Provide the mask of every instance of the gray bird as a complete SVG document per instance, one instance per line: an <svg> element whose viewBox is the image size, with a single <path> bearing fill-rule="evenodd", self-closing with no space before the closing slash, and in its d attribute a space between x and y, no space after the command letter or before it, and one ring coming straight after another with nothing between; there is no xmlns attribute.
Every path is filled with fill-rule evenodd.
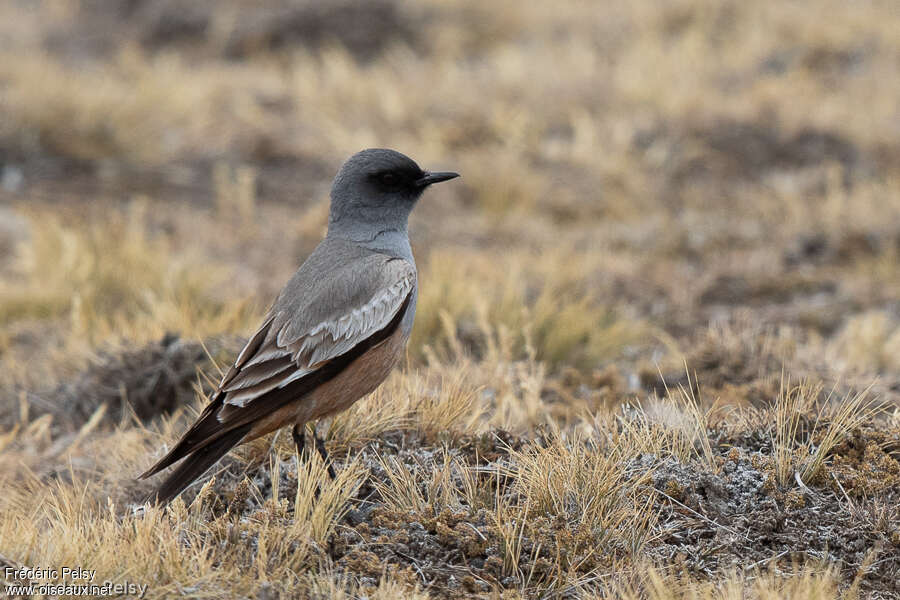
<svg viewBox="0 0 900 600"><path fill-rule="evenodd" d="M374 391L401 359L413 325L417 296L417 272L407 232L408 216L425 189L432 184L459 177L455 172L425 172L409 157L389 149L365 149L344 162L333 182L327 235L281 291L268 314L237 357L196 422L161 460L139 477L146 478L181 460L149 500L166 505L233 447L289 425L299 450L306 423L343 411L360 398ZM316 439L320 453L325 455L323 442Z"/></svg>

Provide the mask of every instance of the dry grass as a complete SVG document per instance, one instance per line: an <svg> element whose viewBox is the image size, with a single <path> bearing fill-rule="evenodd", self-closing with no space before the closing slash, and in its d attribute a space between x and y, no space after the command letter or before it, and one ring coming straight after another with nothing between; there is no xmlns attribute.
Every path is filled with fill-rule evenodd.
<svg viewBox="0 0 900 600"><path fill-rule="evenodd" d="M809 462L805 465L801 474L801 480L810 481L822 474L825 460L832 452L836 446L865 424L873 422L887 407L883 400L870 397L870 389L867 388L839 401L836 408L830 407L830 415L823 410L819 414L826 414L828 418L828 425L811 454Z"/></svg>
<svg viewBox="0 0 900 600"><path fill-rule="evenodd" d="M801 421L805 415L809 415L815 399L821 392L821 386L810 389L809 384L803 384L793 387L787 382L787 390L782 380L782 388L774 407L775 426L773 444L776 475L779 485L784 486L789 485L796 472L795 460L798 449L798 437Z"/></svg>
<svg viewBox="0 0 900 600"><path fill-rule="evenodd" d="M441 357L449 351L459 355L463 341L476 351L496 352L497 344L508 344L500 350L525 355L532 350L536 358L552 367L567 365L581 369L615 357L624 346L646 342L651 328L637 320L618 315L589 292L583 276L598 268L596 256L580 259L574 250L510 255L488 255L470 250L455 249L451 252L433 252L425 266L419 303L422 314L412 341L413 349L426 344ZM501 334L509 339L497 340Z"/></svg>
<svg viewBox="0 0 900 600"><path fill-rule="evenodd" d="M194 3L49 1L0 5L0 427L0 560L14 564L95 568L99 579L149 583L148 597L352 598L545 597L685 598L892 598L900 565L898 403L900 188L898 16L892 3L799 2L539 3L383 0L377 3ZM280 287L325 230L329 180L343 157L366 146L397 147L429 167L459 170L463 178L426 196L410 221L420 278L419 308L406 362L379 390L320 427L339 475L331 482L315 451L296 454L288 435L274 435L233 452L167 510L133 510L150 484L133 479L184 430L211 386Z"/></svg>
<svg viewBox="0 0 900 600"><path fill-rule="evenodd" d="M799 573L783 578L770 575L759 577L745 577L735 574L720 583L712 584L664 576L655 570L650 569L646 581L638 591L632 590L625 591L621 597L627 600L636 600L643 597L652 600L743 600L747 599L760 600L772 600L801 597L813 600L821 600L843 598L849 599L858 597L854 593L839 594L838 589L838 578L832 569L802 569Z"/></svg>
<svg viewBox="0 0 900 600"><path fill-rule="evenodd" d="M836 447L866 424L878 421L880 416L888 407L884 400L871 397L871 387L838 399L834 398L834 388L829 394L824 394L822 384L803 381L794 386L783 380L781 391L771 410L774 423L772 442L776 477L779 485L789 487L794 479L801 485L821 478L826 462Z"/></svg>

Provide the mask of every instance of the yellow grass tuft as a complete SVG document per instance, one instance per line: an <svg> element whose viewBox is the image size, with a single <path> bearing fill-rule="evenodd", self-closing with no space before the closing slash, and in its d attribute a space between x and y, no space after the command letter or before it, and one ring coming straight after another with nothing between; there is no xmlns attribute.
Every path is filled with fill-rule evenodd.
<svg viewBox="0 0 900 600"><path fill-rule="evenodd" d="M160 337L167 331L179 331L191 337L201 337L238 328L249 319L247 304L243 299L218 300L212 292L225 276L222 268L200 262L200 257L177 253L168 239L148 234L146 224L147 202L136 200L125 214L112 213L108 222L75 229L45 215L32 221L31 241L22 248L17 285L0 290L0 314L6 321L27 318L66 319L73 334L93 344L124 337L139 343Z"/></svg>
<svg viewBox="0 0 900 600"><path fill-rule="evenodd" d="M798 456L798 447L802 444L798 438L800 432L801 420L810 413L822 391L822 384L812 384L808 382L802 382L795 386L791 386L790 380L785 381L782 374L781 390L772 409L774 413L775 422L773 442L773 458L775 465L776 479L781 486L788 486L793 479L796 472Z"/></svg>
<svg viewBox="0 0 900 600"><path fill-rule="evenodd" d="M790 598L807 598L811 600L849 600L855 596L841 594L838 589L839 575L830 568L819 569L807 567L799 569L799 572L782 577L772 573L750 576L731 573L718 582L699 581L691 578L668 576L655 568L648 568L642 584L621 590L617 596L625 600L636 600L645 598L649 600L764 600L778 600Z"/></svg>
<svg viewBox="0 0 900 600"><path fill-rule="evenodd" d="M833 449L850 434L866 423L871 423L883 412L889 407L884 400L870 396L870 387L842 398L834 404L827 404L819 414L828 418L828 424L816 446L810 453L810 459L805 465L801 473L801 479L806 482L812 481L821 474L825 461L830 455Z"/></svg>
<svg viewBox="0 0 900 600"><path fill-rule="evenodd" d="M639 322L621 317L595 299L584 289L583 279L592 267L590 261L565 261L559 255L486 257L481 253L455 251L451 253L433 252L422 269L422 280L416 328L411 345L414 352L421 351L426 342L439 355L453 349L454 337L464 332L467 343L488 344L491 340L485 339L484 322L502 326L511 334L510 350L520 355L527 352L530 343L537 359L553 367L565 363L584 368L596 367L601 361L615 357L623 346L646 341L649 329Z"/></svg>

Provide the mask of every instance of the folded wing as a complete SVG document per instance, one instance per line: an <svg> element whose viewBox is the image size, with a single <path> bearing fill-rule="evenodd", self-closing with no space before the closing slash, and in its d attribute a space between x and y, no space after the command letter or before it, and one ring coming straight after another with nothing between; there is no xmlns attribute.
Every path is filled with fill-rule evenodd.
<svg viewBox="0 0 900 600"><path fill-rule="evenodd" d="M315 254L298 271L279 296L262 325L252 336L224 377L212 399L196 422L169 453L141 477L148 477L231 432L240 429L246 431L248 424L301 397L319 384L333 377L357 356L389 334L388 330L398 326L416 285L416 269L405 260L371 252L361 256L352 256L329 270L316 269Z"/></svg>
<svg viewBox="0 0 900 600"><path fill-rule="evenodd" d="M228 406L243 407L267 392L295 381L321 368L325 363L349 352L355 345L386 326L398 312L415 286L415 271L406 261L379 256L354 265L356 284L365 283L365 292L353 291L354 298L347 298L346 285L339 281L336 285L322 285L319 294L309 300L310 306L286 306L276 310L253 337L236 361L235 366L223 380L219 392L225 394L224 403ZM331 314L323 315L313 308L323 306L332 307Z"/></svg>

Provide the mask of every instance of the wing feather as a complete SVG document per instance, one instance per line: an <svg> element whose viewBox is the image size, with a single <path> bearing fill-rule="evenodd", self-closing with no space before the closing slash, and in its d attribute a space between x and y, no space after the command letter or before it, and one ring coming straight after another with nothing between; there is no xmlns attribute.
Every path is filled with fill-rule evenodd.
<svg viewBox="0 0 900 600"><path fill-rule="evenodd" d="M399 327L411 305L416 283L415 265L401 259L383 255L342 240L326 238L289 281L261 326L250 338L198 419L171 450L141 477L148 477L193 453L211 451L216 455L205 461L201 471L245 435L252 423L289 402L297 400L337 374ZM180 470L174 476L178 492L182 482L191 480L197 473Z"/></svg>
<svg viewBox="0 0 900 600"><path fill-rule="evenodd" d="M352 266L351 285L322 285L323 291L332 293L331 297L312 296L310 300L320 306L324 303L332 308L331 312L313 322L303 307L274 307L271 315L241 353L232 369L218 390L224 394L224 404L236 407L245 407L256 398L317 370L329 361L347 353L363 340L385 327L405 304L416 285L416 269L405 260L374 254Z"/></svg>
<svg viewBox="0 0 900 600"><path fill-rule="evenodd" d="M229 392L248 388L257 384L289 369L293 370L294 365L288 356L282 356L265 362L246 367L241 370L241 376L222 387L222 391Z"/></svg>

